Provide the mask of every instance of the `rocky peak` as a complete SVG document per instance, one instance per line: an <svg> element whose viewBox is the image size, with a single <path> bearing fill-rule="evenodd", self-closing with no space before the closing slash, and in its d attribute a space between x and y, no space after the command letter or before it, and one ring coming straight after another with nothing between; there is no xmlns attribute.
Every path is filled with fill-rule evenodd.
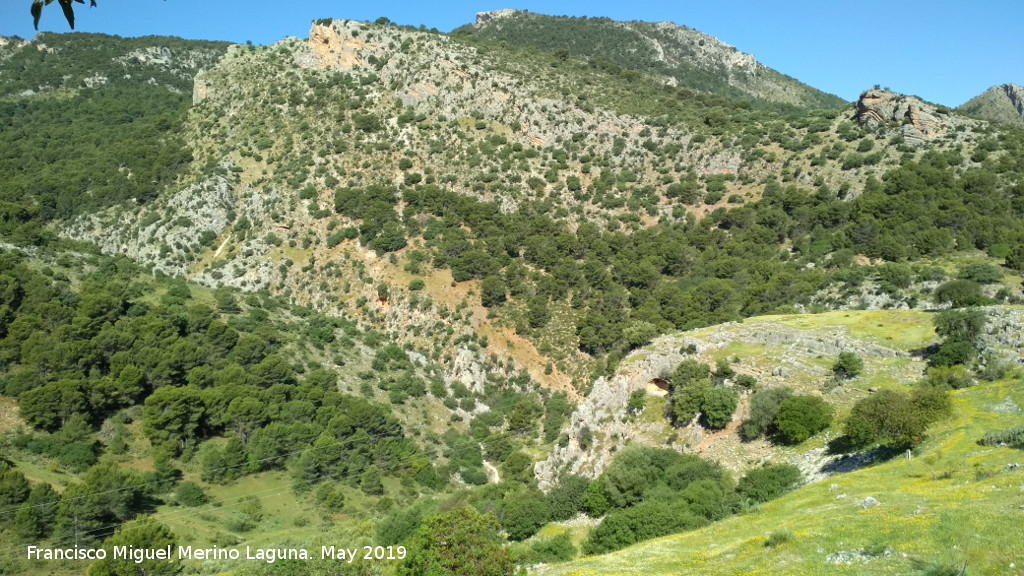
<svg viewBox="0 0 1024 576"><path fill-rule="evenodd" d="M478 26L488 22L511 16L521 12L529 12L512 9L504 9L500 10L477 13L475 23Z"/></svg>
<svg viewBox="0 0 1024 576"><path fill-rule="evenodd" d="M369 36L387 35L389 32L386 28L376 27L357 21L335 21L328 24L315 22L310 31L308 42L309 53L301 53L298 64L303 67L325 69L346 70L369 68L377 58L382 58L386 56L384 48L387 42L372 42Z"/></svg>
<svg viewBox="0 0 1024 576"><path fill-rule="evenodd" d="M855 117L861 126L873 129L880 127L898 127L902 130L904 139L907 144L918 146L942 136L946 133L949 127L936 117L936 108L923 102L917 98L903 95L879 89L872 89L862 93L856 105Z"/></svg>

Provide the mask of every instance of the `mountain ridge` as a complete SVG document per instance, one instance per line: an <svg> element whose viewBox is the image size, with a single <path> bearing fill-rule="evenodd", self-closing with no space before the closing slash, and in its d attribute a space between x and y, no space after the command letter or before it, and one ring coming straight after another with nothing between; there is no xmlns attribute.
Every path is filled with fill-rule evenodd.
<svg viewBox="0 0 1024 576"><path fill-rule="evenodd" d="M757 102L801 108L836 108L844 103L839 97L826 94L763 65L750 54L743 53L714 37L671 22L620 22L605 18L575 18L548 16L523 11L504 10L478 15L477 22L454 30L453 34L475 34L486 38L531 46L542 50L565 52L584 58L599 58L623 68L651 72L664 76L671 85L689 88L735 98L746 98Z"/></svg>
<svg viewBox="0 0 1024 576"><path fill-rule="evenodd" d="M1019 126L1024 126L1024 87L1008 83L995 86L958 107L959 110L967 114L988 120Z"/></svg>

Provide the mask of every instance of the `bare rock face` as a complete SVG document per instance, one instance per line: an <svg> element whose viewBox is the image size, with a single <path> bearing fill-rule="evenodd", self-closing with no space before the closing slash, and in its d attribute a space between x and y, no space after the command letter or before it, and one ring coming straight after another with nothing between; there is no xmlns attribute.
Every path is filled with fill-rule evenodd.
<svg viewBox="0 0 1024 576"><path fill-rule="evenodd" d="M609 379L602 377L594 382L591 392L571 416L568 432L569 440L565 445L556 445L551 456L535 466L535 475L542 490L547 491L556 486L560 476L571 474L595 478L609 465L615 452L624 446L628 440L638 438L637 424L624 422L629 397L635 390L645 390L650 382L678 365L685 357L679 350L692 346L694 351L702 351L705 345L701 342L681 335L669 335L657 339L652 350L636 352L623 361L615 375Z"/></svg>
<svg viewBox="0 0 1024 576"><path fill-rule="evenodd" d="M1010 102L1011 106L1020 116L1024 116L1024 87L1010 84L1007 84L1000 87Z"/></svg>
<svg viewBox="0 0 1024 576"><path fill-rule="evenodd" d="M519 12L518 10L510 9L504 9L495 11L481 12L476 14L475 24L479 26L479 25L513 15Z"/></svg>
<svg viewBox="0 0 1024 576"><path fill-rule="evenodd" d="M913 146L919 146L944 135L949 127L937 118L934 107L926 104L916 98L876 89L871 89L861 95L856 105L856 117L861 126L873 129L883 126L900 126L906 143Z"/></svg>
<svg viewBox="0 0 1024 576"><path fill-rule="evenodd" d="M361 23L349 21L333 21L330 25L314 24L311 29L308 42L309 52L304 60L299 62L300 66L324 69L349 70L370 67L371 58L385 58L385 51L382 45L367 42L365 32L369 27Z"/></svg>

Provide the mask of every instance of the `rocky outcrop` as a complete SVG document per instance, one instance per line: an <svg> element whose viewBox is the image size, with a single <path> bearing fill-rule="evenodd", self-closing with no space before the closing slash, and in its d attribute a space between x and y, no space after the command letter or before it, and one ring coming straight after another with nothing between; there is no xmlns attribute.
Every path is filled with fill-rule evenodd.
<svg viewBox="0 0 1024 576"><path fill-rule="evenodd" d="M503 18L505 18L516 14L520 12L519 10L511 9L503 9L494 11L482 12L476 14L475 23L477 26Z"/></svg>
<svg viewBox="0 0 1024 576"><path fill-rule="evenodd" d="M1010 84L1006 84L1001 87L1004 93L1010 102L1012 108L1016 111L1019 116L1024 117L1024 87Z"/></svg>
<svg viewBox="0 0 1024 576"><path fill-rule="evenodd" d="M910 358L909 353L851 337L845 326L826 326L813 329L800 329L769 320L729 323L690 333L666 335L624 359L614 377L597 379L590 393L571 416L567 442L555 447L550 457L535 466L535 475L541 488L546 491L556 485L560 477L569 474L595 478L608 466L615 452L631 441L696 452L717 460L727 468L738 472L765 458L770 449L761 450L755 443L740 443L735 435L728 431L711 433L703 429L696 418L688 426L676 431L667 445L652 429L656 424L644 424L626 417L628 397L636 390L645 390L652 380L672 370L684 359L691 358L713 364L714 353L741 342L743 346L764 346L760 361L745 360L735 365L737 371L755 376L762 387L793 386L799 374L800 379L823 382L832 372L821 364L820 358L836 357L842 352L853 352L862 358L877 359ZM822 456L800 464L807 478L816 480L828 476L832 472L822 472L823 467L833 464L835 458ZM998 333L1010 333L1009 329L998 329ZM742 417L742 409L735 418Z"/></svg>
<svg viewBox="0 0 1024 576"><path fill-rule="evenodd" d="M327 70L351 70L355 68L368 68L372 56L374 61L385 56L384 46L373 43L368 43L365 36L366 25L358 22L348 21L334 21L328 25L316 23L312 26L308 42L309 52L302 54L303 58L297 62L303 67L314 67Z"/></svg>
<svg viewBox="0 0 1024 576"><path fill-rule="evenodd" d="M123 254L153 267L154 272L158 271L170 275L184 275L191 261L189 255L198 249L204 234L217 236L230 224L228 216L235 204L234 187L223 177L214 177L177 192L143 210L116 209L103 213L86 215L70 223L62 232L66 237L94 242L106 254Z"/></svg>
<svg viewBox="0 0 1024 576"><path fill-rule="evenodd" d="M873 129L880 127L897 127L901 130L905 143L914 146L920 146L947 133L949 126L937 117L936 108L923 102L919 99L877 89L873 89L862 93L856 105L856 118L861 126Z"/></svg>
<svg viewBox="0 0 1024 576"><path fill-rule="evenodd" d="M555 446L551 456L535 466L535 474L541 489L547 491L556 485L559 477L570 474L595 478L608 466L614 453L629 441L643 435L642 425L624 421L629 397L635 390L644 390L652 380L675 368L687 356L679 350L692 350L698 354L707 348L701 341L680 335L671 335L660 338L646 350L635 352L624 360L612 378L602 377L595 381L589 394L571 416L567 443Z"/></svg>

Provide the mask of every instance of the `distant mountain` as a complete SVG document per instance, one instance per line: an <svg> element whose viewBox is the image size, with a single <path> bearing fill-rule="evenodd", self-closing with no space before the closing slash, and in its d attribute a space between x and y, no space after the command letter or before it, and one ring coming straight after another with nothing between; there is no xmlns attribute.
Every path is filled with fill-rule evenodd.
<svg viewBox="0 0 1024 576"><path fill-rule="evenodd" d="M475 24L459 28L454 33L471 35L590 59L595 66L609 66L658 74L668 77L669 84L735 99L752 100L755 104L782 105L805 109L840 108L846 103L839 98L822 92L757 62L754 57L699 31L672 23L620 22L605 18L586 18L554 17L513 10L479 13Z"/></svg>
<svg viewBox="0 0 1024 576"><path fill-rule="evenodd" d="M1010 124L1024 125L1024 87L1011 84L1004 84L999 86L995 86L978 96L970 100L957 109L962 112L988 120Z"/></svg>

